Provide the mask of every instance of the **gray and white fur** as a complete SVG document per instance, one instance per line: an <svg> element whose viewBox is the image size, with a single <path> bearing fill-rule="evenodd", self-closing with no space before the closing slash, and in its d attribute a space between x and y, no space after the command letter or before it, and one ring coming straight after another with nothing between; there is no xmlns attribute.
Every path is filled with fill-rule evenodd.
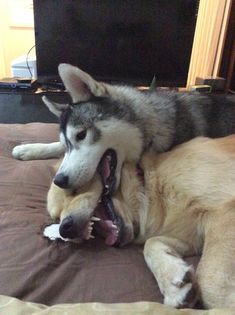
<svg viewBox="0 0 235 315"><path fill-rule="evenodd" d="M59 186L66 188L76 188L83 185L92 178L105 151L110 148L114 149L117 154L118 163L116 171L117 183L119 183L121 168L124 161L138 161L144 151L164 152L169 150L176 145L187 141L197 136L220 137L235 133L235 97L226 95L208 95L196 93L156 92L142 92L135 88L127 86L112 85L96 81L88 74L70 64L60 64L59 73L64 84L72 99L72 104L58 104L50 101L44 96L43 101L54 114L60 117L60 142L51 144L29 144L17 146L13 150L13 157L24 160L56 157L65 152L63 161L56 175Z"/></svg>

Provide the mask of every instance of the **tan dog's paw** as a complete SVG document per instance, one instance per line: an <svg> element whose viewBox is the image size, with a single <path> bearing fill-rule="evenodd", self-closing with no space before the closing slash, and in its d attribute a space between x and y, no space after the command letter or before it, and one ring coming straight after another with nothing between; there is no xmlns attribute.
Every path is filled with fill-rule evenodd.
<svg viewBox="0 0 235 315"><path fill-rule="evenodd" d="M62 210L60 207L51 207L53 208L48 208L48 212L53 221L57 221L55 220L60 219L60 217Z"/></svg>
<svg viewBox="0 0 235 315"><path fill-rule="evenodd" d="M198 299L198 292L194 277L194 271L193 267L188 265L183 261L183 262L172 271L172 280L169 276L166 284L165 282L164 291L164 304L178 308L187 307L193 307Z"/></svg>
<svg viewBox="0 0 235 315"><path fill-rule="evenodd" d="M48 192L47 199L47 210L49 214L53 220L60 219L61 219L61 214L66 206L70 201L70 195L67 195L68 192L66 190L62 189L54 184L54 182L53 181Z"/></svg>
<svg viewBox="0 0 235 315"><path fill-rule="evenodd" d="M192 307L196 302L198 298L196 281L195 280L195 272L193 266L186 263L181 257L188 249L188 245L177 239L165 237L152 237L145 242L144 253L145 260L150 269L153 273L157 281L160 290L164 298L164 304L177 308L184 307ZM176 247L181 250L178 252L173 248ZM168 246L170 242L174 247Z"/></svg>

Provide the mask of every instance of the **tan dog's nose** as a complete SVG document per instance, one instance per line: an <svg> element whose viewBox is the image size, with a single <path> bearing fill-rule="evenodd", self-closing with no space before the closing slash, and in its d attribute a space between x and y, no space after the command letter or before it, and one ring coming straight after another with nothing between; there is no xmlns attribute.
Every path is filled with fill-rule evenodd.
<svg viewBox="0 0 235 315"><path fill-rule="evenodd" d="M67 216L62 222L60 226L59 231L60 235L64 238L68 238L72 239L77 237L76 229L74 223L73 217L71 216Z"/></svg>

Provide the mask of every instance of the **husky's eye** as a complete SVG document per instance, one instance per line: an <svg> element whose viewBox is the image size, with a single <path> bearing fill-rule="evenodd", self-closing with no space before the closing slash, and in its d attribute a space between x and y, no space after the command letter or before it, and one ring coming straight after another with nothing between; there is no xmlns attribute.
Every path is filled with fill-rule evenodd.
<svg viewBox="0 0 235 315"><path fill-rule="evenodd" d="M84 130L82 131L78 133L77 133L76 137L76 141L80 141L84 139L85 139L87 132L87 130Z"/></svg>

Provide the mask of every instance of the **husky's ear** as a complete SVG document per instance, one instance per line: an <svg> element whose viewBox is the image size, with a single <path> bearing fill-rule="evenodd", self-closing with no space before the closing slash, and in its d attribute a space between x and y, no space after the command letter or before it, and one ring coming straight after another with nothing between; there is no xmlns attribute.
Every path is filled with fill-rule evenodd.
<svg viewBox="0 0 235 315"><path fill-rule="evenodd" d="M61 114L63 110L67 108L70 105L66 104L61 104L51 101L45 96L43 96L42 99L43 101L50 111L58 117L60 117Z"/></svg>
<svg viewBox="0 0 235 315"><path fill-rule="evenodd" d="M62 80L74 103L81 101L86 101L92 96L106 96L106 91L105 86L101 83L100 83L95 80L88 74L76 67L69 64L60 64L58 68L59 74Z"/></svg>

